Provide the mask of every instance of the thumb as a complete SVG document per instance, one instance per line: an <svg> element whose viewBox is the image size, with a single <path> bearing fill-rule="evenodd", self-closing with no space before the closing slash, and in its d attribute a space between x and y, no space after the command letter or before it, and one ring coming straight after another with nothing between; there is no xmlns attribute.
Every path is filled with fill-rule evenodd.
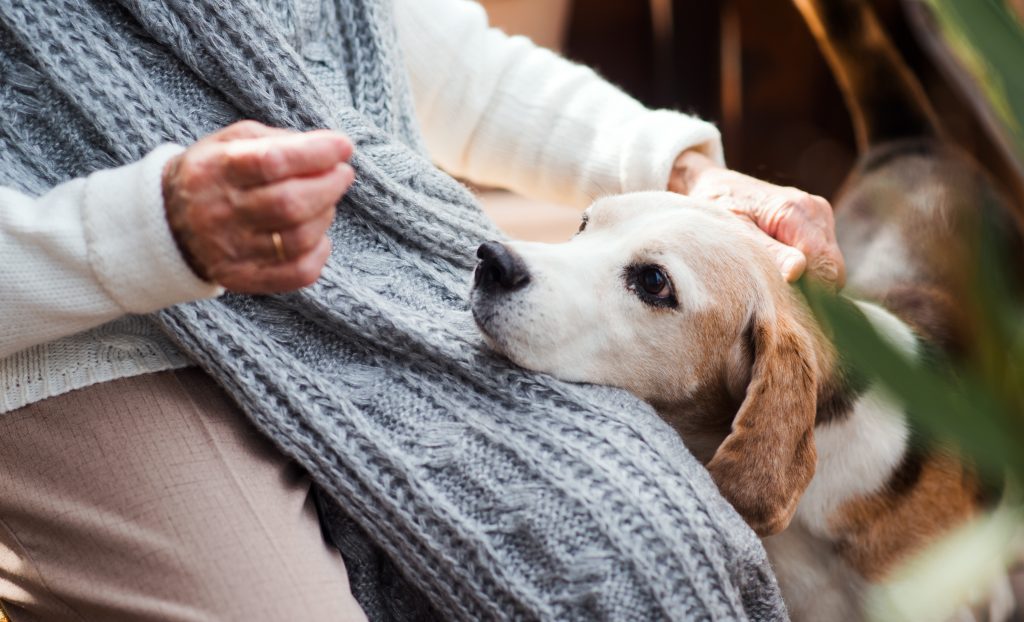
<svg viewBox="0 0 1024 622"><path fill-rule="evenodd" d="M774 259L776 264L779 269L782 276L787 282L795 282L804 272L807 267L807 259L803 252L795 248L782 243L769 236L765 235L763 242L766 246Z"/></svg>

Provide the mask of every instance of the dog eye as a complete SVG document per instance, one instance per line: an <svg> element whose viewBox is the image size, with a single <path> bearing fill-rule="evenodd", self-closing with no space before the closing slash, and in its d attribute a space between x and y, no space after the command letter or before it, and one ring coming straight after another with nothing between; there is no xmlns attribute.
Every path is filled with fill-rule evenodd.
<svg viewBox="0 0 1024 622"><path fill-rule="evenodd" d="M677 302L671 281L667 273L662 267L655 265L640 265L628 267L627 272L628 286L641 300L650 305L660 307L677 307Z"/></svg>
<svg viewBox="0 0 1024 622"><path fill-rule="evenodd" d="M638 276L638 281L640 285L647 293L660 298L666 297L671 294L668 280L661 268L651 267L642 270Z"/></svg>

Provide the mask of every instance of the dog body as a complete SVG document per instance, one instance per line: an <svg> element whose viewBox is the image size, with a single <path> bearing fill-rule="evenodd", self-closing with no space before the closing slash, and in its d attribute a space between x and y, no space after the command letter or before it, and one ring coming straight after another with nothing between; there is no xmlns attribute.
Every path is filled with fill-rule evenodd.
<svg viewBox="0 0 1024 622"><path fill-rule="evenodd" d="M795 619L858 619L862 587L883 579L894 564L977 512L980 500L976 479L953 455L939 451L920 452L913 447L911 429L902 410L877 386L860 386L845 376L836 354L794 289L784 283L770 257L739 217L713 206L668 193L643 193L600 200L587 211L585 226L570 243L554 245L521 242L485 245L472 296L473 315L491 345L522 366L570 380L624 387L651 403L709 469L723 493L760 535L765 541ZM918 356L923 341L908 324L878 304L858 300L855 304L880 333L909 356Z"/></svg>

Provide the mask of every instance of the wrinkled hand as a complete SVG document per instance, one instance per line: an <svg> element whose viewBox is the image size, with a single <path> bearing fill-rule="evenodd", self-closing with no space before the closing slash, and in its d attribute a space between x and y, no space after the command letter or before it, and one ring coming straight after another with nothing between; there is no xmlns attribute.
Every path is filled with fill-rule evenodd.
<svg viewBox="0 0 1024 622"><path fill-rule="evenodd" d="M841 288L845 282L845 264L835 238L835 225L831 205L824 199L790 187L781 187L723 168L699 152L687 151L677 158L668 189L698 198L713 201L746 218L765 234L762 239L775 259L784 278L791 282L796 280L806 271L813 277L835 288Z"/></svg>
<svg viewBox="0 0 1024 622"><path fill-rule="evenodd" d="M354 170L346 163L353 151L352 143L342 134L324 130L303 133L271 128L252 121L242 121L201 140L167 163L163 172L163 196L168 223L185 260L199 277L239 293L264 294L288 292L316 282L331 250L326 233L335 216L335 206L354 181Z"/></svg>

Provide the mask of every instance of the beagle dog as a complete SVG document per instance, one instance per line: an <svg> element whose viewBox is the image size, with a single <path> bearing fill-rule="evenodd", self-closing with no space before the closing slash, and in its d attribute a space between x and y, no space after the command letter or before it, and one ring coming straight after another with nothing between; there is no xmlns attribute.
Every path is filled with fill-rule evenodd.
<svg viewBox="0 0 1024 622"><path fill-rule="evenodd" d="M820 605L824 587L832 587L829 616L803 619L857 619L852 613L833 618L837 611L855 612L863 585L883 578L898 561L978 513L984 498L982 486L970 469L949 452L916 448L906 414L880 389L851 378L797 291L784 282L769 254L738 216L717 207L669 193L642 193L602 199L588 208L580 231L569 243L490 242L482 245L471 298L472 314L489 344L520 366L569 380L623 387L652 404L706 466L722 493L760 536L772 536L766 542L790 608ZM923 339L908 323L878 303L851 301L884 337L909 356L919 356Z"/></svg>
<svg viewBox="0 0 1024 622"><path fill-rule="evenodd" d="M652 404L708 469L724 496L764 540L794 620L861 619L863 589L884 579L902 561L981 512L992 499L972 467L949 448L922 443L902 409L883 390L850 373L796 290L783 281L771 257L741 218L717 206L656 191L600 199L585 212L579 232L567 243L489 242L481 245L470 300L473 315L488 344L517 364L567 380L621 386ZM847 300L894 346L912 358L937 348L954 357L969 349L970 336L956 302L969 291L967 270L978 220L1006 218L1005 204L989 178L964 153L945 143L931 107L881 29L867 3L854 0L795 0L826 53L849 101L863 157L835 203L839 243L849 265Z"/></svg>

